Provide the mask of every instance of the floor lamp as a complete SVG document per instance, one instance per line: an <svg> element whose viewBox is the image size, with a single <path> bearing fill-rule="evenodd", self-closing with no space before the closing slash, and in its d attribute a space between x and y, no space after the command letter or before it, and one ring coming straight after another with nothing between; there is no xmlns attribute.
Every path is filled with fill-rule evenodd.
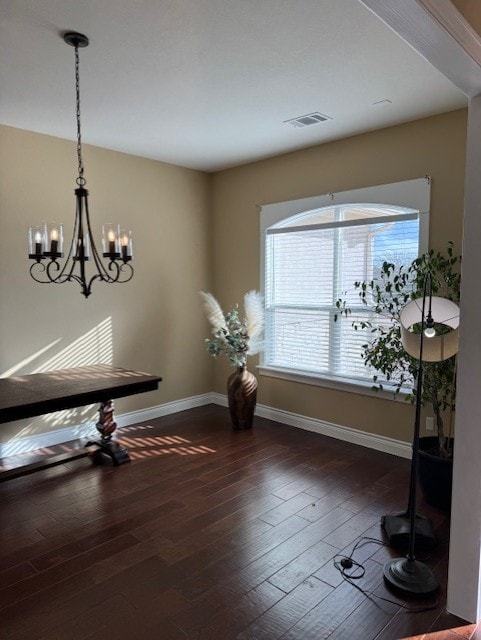
<svg viewBox="0 0 481 640"><path fill-rule="evenodd" d="M435 540L430 519L416 515L416 499L420 426L423 384L423 362L438 362L456 355L458 347L459 309L455 302L431 295L431 276L428 272L425 278L422 297L408 303L401 312L400 317L402 344L407 353L418 360L414 430L408 508L406 513L395 516L383 516L383 524L390 539L397 535L407 535L408 549L406 557L390 559L384 566L383 572L385 582L396 590L408 595L427 598L438 590L438 581L431 569L415 558L416 537L422 536L426 537L425 543ZM443 325L444 329L441 335L436 334L436 325ZM421 329L418 334L413 331L415 326Z"/></svg>

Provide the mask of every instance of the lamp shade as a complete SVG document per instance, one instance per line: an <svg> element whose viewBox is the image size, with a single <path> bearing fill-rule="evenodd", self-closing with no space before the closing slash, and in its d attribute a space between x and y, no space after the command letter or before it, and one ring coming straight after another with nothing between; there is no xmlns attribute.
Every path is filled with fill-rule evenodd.
<svg viewBox="0 0 481 640"><path fill-rule="evenodd" d="M458 350L459 326L459 308L456 303L444 298L433 296L430 302L430 307L432 318L435 324L442 324L450 329L447 333L423 339L423 355L422 360L428 362L436 362L448 359L456 354ZM421 335L413 332L414 325L419 324L423 321L422 313L423 299L419 298L408 303L400 313L401 339L404 349L411 356L419 360Z"/></svg>

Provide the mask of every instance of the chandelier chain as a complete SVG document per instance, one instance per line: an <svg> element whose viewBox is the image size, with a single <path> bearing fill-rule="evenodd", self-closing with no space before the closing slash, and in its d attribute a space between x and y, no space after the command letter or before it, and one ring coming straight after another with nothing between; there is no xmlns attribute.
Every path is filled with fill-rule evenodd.
<svg viewBox="0 0 481 640"><path fill-rule="evenodd" d="M82 156L81 126L80 96L80 86L79 63L79 59L78 44L75 47L75 64L76 98L76 111L77 133L77 145L78 167L78 176L76 181L79 187L84 187L86 183L86 179L84 177L84 168Z"/></svg>

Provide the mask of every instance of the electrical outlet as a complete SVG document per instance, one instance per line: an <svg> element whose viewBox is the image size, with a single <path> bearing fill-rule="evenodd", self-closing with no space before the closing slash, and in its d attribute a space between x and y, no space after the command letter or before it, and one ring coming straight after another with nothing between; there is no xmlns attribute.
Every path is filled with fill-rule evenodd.
<svg viewBox="0 0 481 640"><path fill-rule="evenodd" d="M433 417L427 417L425 427L427 431L433 431L434 429L434 421Z"/></svg>

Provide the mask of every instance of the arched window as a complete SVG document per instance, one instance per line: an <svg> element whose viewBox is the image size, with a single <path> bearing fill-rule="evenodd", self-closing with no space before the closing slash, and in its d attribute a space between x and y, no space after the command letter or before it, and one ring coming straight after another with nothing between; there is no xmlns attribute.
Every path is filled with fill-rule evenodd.
<svg viewBox="0 0 481 640"><path fill-rule="evenodd" d="M429 182L425 179L405 182L280 204L262 206L263 238L264 291L266 304L266 338L262 368L334 381L372 385L372 373L364 364L361 354L363 344L369 340L369 335L353 328L350 320L333 322L339 297L346 299L356 318L372 315L360 302L353 282L375 279L384 260L408 266L426 248L429 195Z"/></svg>

